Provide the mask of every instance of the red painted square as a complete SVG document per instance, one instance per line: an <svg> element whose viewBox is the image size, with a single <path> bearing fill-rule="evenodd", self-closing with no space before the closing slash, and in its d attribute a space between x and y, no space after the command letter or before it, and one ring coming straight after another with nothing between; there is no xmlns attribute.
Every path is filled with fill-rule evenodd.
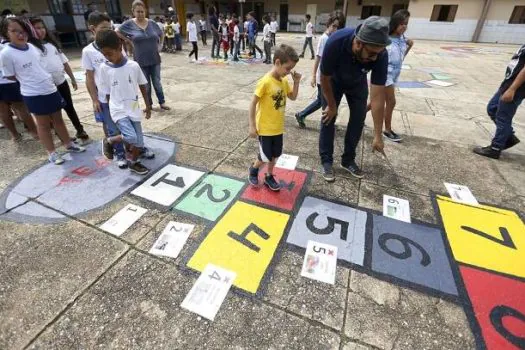
<svg viewBox="0 0 525 350"><path fill-rule="evenodd" d="M255 202L290 211L293 209L298 196L304 185L307 178L307 173L300 171L294 171L278 168L274 168L274 173L276 181L280 182L282 187L279 192L273 192L263 185L265 173L265 168L262 168L259 173L259 181L260 185L258 187L248 186L240 198L250 200Z"/></svg>
<svg viewBox="0 0 525 350"><path fill-rule="evenodd" d="M460 271L473 307L476 319L480 326L483 337L488 350L495 349L501 350L508 349L521 349L525 348L525 282L520 280L499 275L469 267L460 266ZM498 318L498 314L504 316Z"/></svg>

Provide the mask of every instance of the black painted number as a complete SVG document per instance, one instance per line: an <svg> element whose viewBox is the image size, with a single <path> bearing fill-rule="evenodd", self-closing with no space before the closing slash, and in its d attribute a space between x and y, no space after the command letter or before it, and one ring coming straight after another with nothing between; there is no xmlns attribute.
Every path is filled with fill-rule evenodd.
<svg viewBox="0 0 525 350"><path fill-rule="evenodd" d="M214 196L213 191L213 186L209 184L204 184L206 185L202 186L200 190L195 194L195 198L199 198L206 192L208 199L213 202L218 203L222 202L229 198L231 194L229 190L225 189L221 191L223 191L223 196L220 198Z"/></svg>
<svg viewBox="0 0 525 350"><path fill-rule="evenodd" d="M214 270L210 276L209 274L209 277L210 279L214 279L220 281L221 281L221 277L220 276L217 272L217 271Z"/></svg>
<svg viewBox="0 0 525 350"><path fill-rule="evenodd" d="M430 256L427 252L421 245L414 241L410 239L396 234L388 233L383 233L378 240L379 245L385 252L394 257L400 259L404 260L410 258L412 255L412 246L419 250L422 256L420 263L423 266L428 266L431 262ZM397 240L403 245L404 251L399 253L391 250L387 245L387 242L391 240Z"/></svg>
<svg viewBox="0 0 525 350"><path fill-rule="evenodd" d="M348 222L330 217L326 217L327 221L327 225L323 228L318 228L320 227L315 226L315 219L321 214L314 212L307 217L306 221L306 225L309 230L315 234L320 235L328 235L332 233L335 229L335 225L340 225L340 238L345 241L347 240L349 224Z"/></svg>
<svg viewBox="0 0 525 350"><path fill-rule="evenodd" d="M502 239L499 239L486 233L473 228L468 226L461 226L462 229L471 233L475 234L492 241L500 244L506 247L513 249L517 249L510 235L508 230L504 227L499 227L499 230L502 237Z"/></svg>
<svg viewBox="0 0 525 350"><path fill-rule="evenodd" d="M521 349L525 349L525 337L518 336L512 333L507 329L503 323L503 317L510 317L518 320L522 322L522 327L525 327L525 315L517 310L505 305L498 305L491 310L490 316L490 320L495 329L500 334L511 343L517 347Z"/></svg>

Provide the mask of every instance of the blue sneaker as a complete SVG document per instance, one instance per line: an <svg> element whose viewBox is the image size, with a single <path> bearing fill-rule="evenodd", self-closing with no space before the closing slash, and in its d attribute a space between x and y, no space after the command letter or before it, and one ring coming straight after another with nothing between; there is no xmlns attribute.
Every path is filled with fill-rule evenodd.
<svg viewBox="0 0 525 350"><path fill-rule="evenodd" d="M254 168L252 165L249 170L249 183L253 186L258 186L259 184L258 178L259 170L258 168Z"/></svg>
<svg viewBox="0 0 525 350"><path fill-rule="evenodd" d="M275 180L275 178L273 174L266 174L264 184L271 190L276 192L280 191L281 187L279 183Z"/></svg>
<svg viewBox="0 0 525 350"><path fill-rule="evenodd" d="M355 162L356 161L352 161L349 165L341 165L342 168L347 171L353 176L359 179L361 179L364 177L364 173L358 166Z"/></svg>
<svg viewBox="0 0 525 350"><path fill-rule="evenodd" d="M64 163L64 159L62 158L60 154L59 155L56 151L49 154L49 155L48 159L50 163L52 163L56 165L59 165Z"/></svg>
<svg viewBox="0 0 525 350"><path fill-rule="evenodd" d="M70 152L77 153L79 153L84 152L86 149L75 142L71 142L69 146L65 148Z"/></svg>

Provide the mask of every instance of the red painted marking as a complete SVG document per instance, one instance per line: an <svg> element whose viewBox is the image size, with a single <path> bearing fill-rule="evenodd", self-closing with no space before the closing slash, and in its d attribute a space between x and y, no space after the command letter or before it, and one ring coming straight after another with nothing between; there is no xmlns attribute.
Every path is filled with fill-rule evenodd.
<svg viewBox="0 0 525 350"><path fill-rule="evenodd" d="M65 176L59 180L58 185L59 186L72 183L79 183L83 181L82 179L78 179L72 178L68 176Z"/></svg>
<svg viewBox="0 0 525 350"><path fill-rule="evenodd" d="M476 318L481 328L482 334L488 350L495 349L499 350L510 349L519 349L519 347L513 344L500 333L496 329L490 316L495 309L501 306L512 309L525 316L525 282L469 267L460 266L460 271L473 307ZM515 341L525 342L525 321L511 316L507 316L502 318L503 327L513 336Z"/></svg>
<svg viewBox="0 0 525 350"><path fill-rule="evenodd" d="M103 157L100 157L95 159L95 164L97 167L98 168L104 168L110 165L111 163L111 161Z"/></svg>
<svg viewBox="0 0 525 350"><path fill-rule="evenodd" d="M96 172L96 170L94 170L86 166L81 166L77 168L73 170L72 169L72 173L79 176L88 176Z"/></svg>
<svg viewBox="0 0 525 350"><path fill-rule="evenodd" d="M334 251L333 250L329 250L328 253L328 255L333 256L334 255Z"/></svg>
<svg viewBox="0 0 525 350"><path fill-rule="evenodd" d="M274 174L277 182L281 183L282 187L279 192L273 192L263 185L265 170L265 168L260 170L259 181L261 185L258 187L249 186L244 192L240 198L248 200L290 211L293 209L298 196L305 183L307 176L306 172L297 171L293 171L277 168L274 169Z"/></svg>

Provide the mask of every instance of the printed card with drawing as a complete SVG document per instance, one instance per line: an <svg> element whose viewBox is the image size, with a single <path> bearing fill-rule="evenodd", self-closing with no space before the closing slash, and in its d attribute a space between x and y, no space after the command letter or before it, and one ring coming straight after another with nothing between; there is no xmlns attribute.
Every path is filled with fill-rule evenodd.
<svg viewBox="0 0 525 350"><path fill-rule="evenodd" d="M410 212L410 206L408 200L406 200L386 195L384 195L383 200L383 216L402 221L406 222L411 223Z"/></svg>
<svg viewBox="0 0 525 350"><path fill-rule="evenodd" d="M181 304L182 307L201 316L213 321L228 292L236 277L236 273L211 264L208 264L203 271Z"/></svg>
<svg viewBox="0 0 525 350"><path fill-rule="evenodd" d="M309 240L307 245L301 273L301 276L316 280L322 282L331 284L335 284L335 278L337 262L337 247L328 244L324 244Z"/></svg>
<svg viewBox="0 0 525 350"><path fill-rule="evenodd" d="M99 227L103 230L116 236L120 236L147 212L147 209L132 204L128 204L127 206L122 209L118 212L111 218Z"/></svg>
<svg viewBox="0 0 525 350"><path fill-rule="evenodd" d="M442 87L449 87L454 85L456 84L440 80L431 80L429 81L425 81L425 84L429 84Z"/></svg>
<svg viewBox="0 0 525 350"><path fill-rule="evenodd" d="M298 162L299 157L294 155L282 154L279 158L275 166L279 168L281 168L289 170L295 170L296 167Z"/></svg>
<svg viewBox="0 0 525 350"><path fill-rule="evenodd" d="M152 254L174 258L177 258L191 233L194 229L194 225L170 221L149 252Z"/></svg>
<svg viewBox="0 0 525 350"><path fill-rule="evenodd" d="M480 205L476 199L470 190L467 186L458 185L456 184L444 183L452 199L459 202L472 205Z"/></svg>

